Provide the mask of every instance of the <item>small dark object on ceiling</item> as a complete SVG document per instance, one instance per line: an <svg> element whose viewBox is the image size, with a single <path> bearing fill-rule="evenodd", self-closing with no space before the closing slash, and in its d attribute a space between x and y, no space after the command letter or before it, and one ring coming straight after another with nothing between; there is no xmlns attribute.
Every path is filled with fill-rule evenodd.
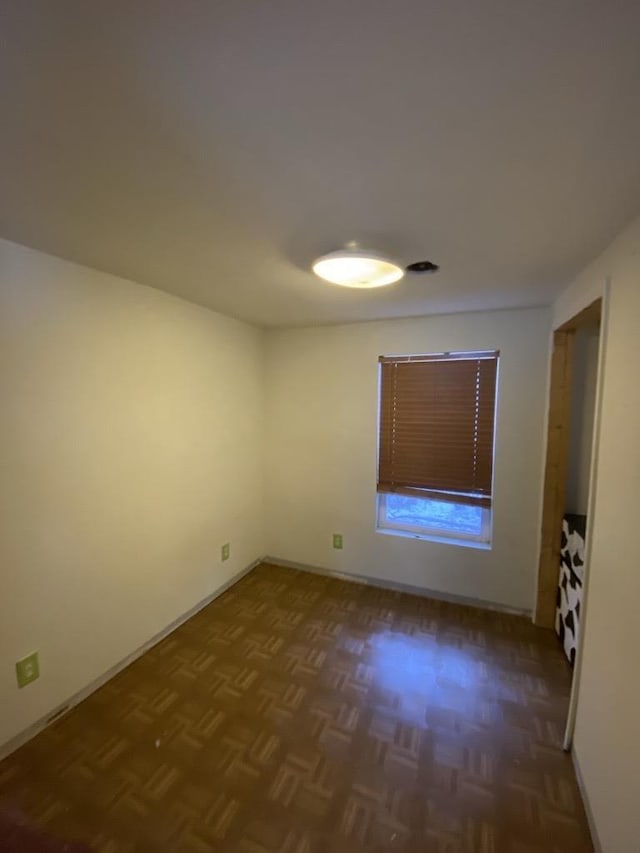
<svg viewBox="0 0 640 853"><path fill-rule="evenodd" d="M419 273L434 273L439 270L439 266L427 260L412 263L406 266L406 272Z"/></svg>

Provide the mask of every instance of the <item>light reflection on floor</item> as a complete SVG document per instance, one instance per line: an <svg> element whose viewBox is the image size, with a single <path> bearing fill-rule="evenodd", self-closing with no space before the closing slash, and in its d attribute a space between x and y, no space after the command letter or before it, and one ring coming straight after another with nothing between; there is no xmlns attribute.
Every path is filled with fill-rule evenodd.
<svg viewBox="0 0 640 853"><path fill-rule="evenodd" d="M388 631L381 631L371 636L368 641L371 653L370 663L374 671L374 683L381 691L389 691L401 697L403 716L409 717L416 723L425 724L425 712L429 704L433 703L450 708L454 711L466 708L475 690L482 686L483 670L469 653L442 644L432 635L414 637Z"/></svg>

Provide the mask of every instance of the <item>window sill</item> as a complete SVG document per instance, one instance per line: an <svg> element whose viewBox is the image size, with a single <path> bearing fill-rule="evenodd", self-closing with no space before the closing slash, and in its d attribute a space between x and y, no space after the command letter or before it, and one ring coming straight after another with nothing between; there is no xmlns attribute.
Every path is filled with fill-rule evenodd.
<svg viewBox="0 0 640 853"><path fill-rule="evenodd" d="M458 538L451 536L442 536L434 534L420 533L404 530L385 527L376 527L376 533L424 541L435 542L441 544L459 546L487 551L491 550L492 546L490 542L484 542L476 540Z"/></svg>

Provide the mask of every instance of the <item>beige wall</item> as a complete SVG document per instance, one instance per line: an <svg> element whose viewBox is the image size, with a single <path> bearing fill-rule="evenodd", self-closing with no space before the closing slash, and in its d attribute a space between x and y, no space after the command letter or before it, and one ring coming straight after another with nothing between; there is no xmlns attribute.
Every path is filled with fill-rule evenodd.
<svg viewBox="0 0 640 853"><path fill-rule="evenodd" d="M262 430L262 334L256 330L154 290L0 241L0 375L1 379L0 444L2 451L0 558L0 745L109 669L263 553L261 484ZM41 678L21 691L16 688L14 661L35 649L40 650ZM231 560L220 564L220 546L231 541Z"/></svg>
<svg viewBox="0 0 640 853"><path fill-rule="evenodd" d="M548 364L549 313L545 308L384 321L335 327L277 331L267 334L266 383L266 508L267 550L270 555L300 563L523 609L532 608L538 548L543 431ZM499 348L501 354L495 480L493 549L489 551L375 533L378 355ZM332 549L331 532L344 534L344 551Z"/></svg>
<svg viewBox="0 0 640 853"><path fill-rule="evenodd" d="M640 810L637 803L640 790L640 740L637 733L640 716L640 692L637 661L640 644L640 562L638 558L638 520L640 516L640 383L637 376L640 359L640 219L635 221L567 290L554 306L554 326L562 322L603 292L605 281L610 281L609 303L603 326L602 404L592 512L592 546L588 572L588 599L574 748L597 833L604 853L629 853L640 849Z"/></svg>

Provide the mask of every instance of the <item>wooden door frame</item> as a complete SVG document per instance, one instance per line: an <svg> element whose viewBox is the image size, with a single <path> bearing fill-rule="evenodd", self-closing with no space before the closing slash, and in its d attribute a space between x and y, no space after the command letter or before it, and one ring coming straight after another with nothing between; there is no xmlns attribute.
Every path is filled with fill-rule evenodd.
<svg viewBox="0 0 640 853"><path fill-rule="evenodd" d="M571 388L575 333L579 328L596 325L602 319L602 297L598 299L553 331L553 347L551 359L546 453L537 591L533 622L537 625L548 628L554 628L563 518L566 510L566 501L571 410Z"/></svg>

